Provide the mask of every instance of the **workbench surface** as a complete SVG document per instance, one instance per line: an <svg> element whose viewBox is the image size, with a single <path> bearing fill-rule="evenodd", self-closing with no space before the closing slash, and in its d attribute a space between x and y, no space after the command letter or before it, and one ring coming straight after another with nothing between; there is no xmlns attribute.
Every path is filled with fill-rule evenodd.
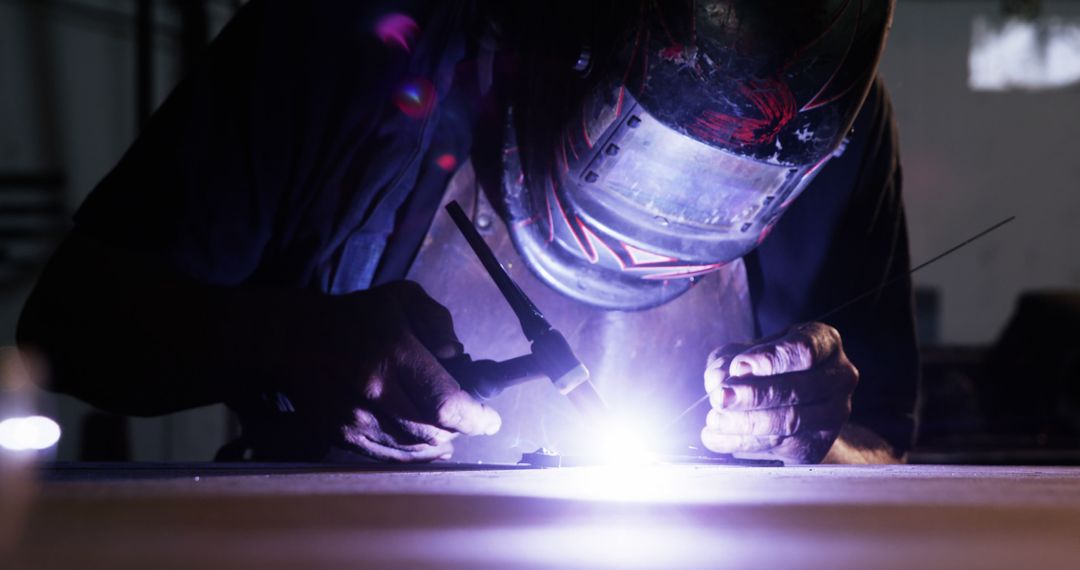
<svg viewBox="0 0 1080 570"><path fill-rule="evenodd" d="M1080 469L1047 467L835 466L764 468L670 465L536 470L361 471L332 468L219 469L67 470L46 477L29 512L16 566L27 568L351 568L688 568L1080 568Z"/></svg>

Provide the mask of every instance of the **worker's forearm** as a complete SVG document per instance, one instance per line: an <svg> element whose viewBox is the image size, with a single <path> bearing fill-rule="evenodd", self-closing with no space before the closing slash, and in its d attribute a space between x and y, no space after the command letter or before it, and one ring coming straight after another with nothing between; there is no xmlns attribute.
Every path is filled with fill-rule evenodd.
<svg viewBox="0 0 1080 570"><path fill-rule="evenodd" d="M74 235L64 243L42 275L23 311L18 330L19 344L42 353L52 372L46 380L53 388L81 398L106 410L135 415L159 414L222 401L288 381L298 375L296 351L311 353L317 348L302 346L311 336L310 326L320 312L327 312L325 297L297 291L241 291L235 288L205 286L183 279L150 260L100 245L88 237ZM307 312L314 318L297 318Z"/></svg>
<svg viewBox="0 0 1080 570"><path fill-rule="evenodd" d="M836 464L894 464L903 462L903 457L897 455L895 451L887 442L874 432L864 427L849 422L842 428L839 436L822 462Z"/></svg>

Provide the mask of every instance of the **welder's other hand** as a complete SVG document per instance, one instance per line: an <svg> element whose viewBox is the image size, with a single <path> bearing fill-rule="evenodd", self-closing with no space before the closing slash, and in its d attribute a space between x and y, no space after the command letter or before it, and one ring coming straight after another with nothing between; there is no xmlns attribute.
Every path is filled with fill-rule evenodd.
<svg viewBox="0 0 1080 570"><path fill-rule="evenodd" d="M450 312L434 300L415 282L399 281L365 291L338 297L339 311L330 321L334 324L324 337L334 338L334 383L325 400L335 419L331 427L345 444L378 459L397 461L424 461L449 458L453 450L451 440L460 435L494 434L500 429L501 419L495 410L477 401L464 391L438 361L461 353L463 349L454 332Z"/></svg>
<svg viewBox="0 0 1080 570"><path fill-rule="evenodd" d="M839 333L833 327L820 323L809 323L794 326L781 335L750 346L730 345L710 355L705 375L705 387L710 397L711 407L701 434L702 443L711 451L782 459L789 463L818 463L824 458L850 415L852 395L858 380L858 371L845 355Z"/></svg>

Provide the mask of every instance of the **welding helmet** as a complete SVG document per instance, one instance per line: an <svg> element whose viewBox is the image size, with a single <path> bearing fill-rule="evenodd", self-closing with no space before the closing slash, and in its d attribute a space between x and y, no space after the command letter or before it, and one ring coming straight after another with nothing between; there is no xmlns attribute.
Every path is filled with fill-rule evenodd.
<svg viewBox="0 0 1080 570"><path fill-rule="evenodd" d="M695 279L749 253L843 143L872 82L893 11L890 0L716 1L627 2L623 7L634 10L605 70L595 69L577 107L547 141L548 161L542 171L524 169L518 148L516 121L510 120L503 157L503 204L509 232L523 260L540 279L567 296L600 308L628 310L643 309L667 302L689 289Z"/></svg>

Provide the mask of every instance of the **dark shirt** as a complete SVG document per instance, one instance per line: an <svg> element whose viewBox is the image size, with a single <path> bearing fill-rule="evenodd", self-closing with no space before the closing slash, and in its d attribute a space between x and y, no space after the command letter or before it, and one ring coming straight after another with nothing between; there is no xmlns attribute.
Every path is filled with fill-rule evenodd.
<svg viewBox="0 0 1080 570"><path fill-rule="evenodd" d="M911 449L915 426L914 412L919 372L906 223L901 194L901 174L896 130L891 106L880 79L873 86L855 122L850 140L841 156L831 159L801 196L790 206L767 239L746 259L748 280L758 332L766 336L795 323L819 319L839 329L846 353L861 373L853 399L852 420L875 431L901 452ZM875 292L852 304L846 303L869 291Z"/></svg>
<svg viewBox="0 0 1080 570"><path fill-rule="evenodd" d="M104 242L157 255L185 277L213 286L268 285L311 289L336 294L358 291L405 274L454 168L468 158L476 118L476 11L472 2L386 2L253 0L215 40L206 61L174 91L115 169L96 187L75 216L76 226ZM900 195L900 174L891 109L879 82L875 84L843 155L830 161L746 263L758 332L766 335L797 322L811 320L908 268L907 238ZM853 419L881 434L900 451L910 448L918 361L912 320L910 281L905 279L824 320L840 329L848 353L863 377L855 394ZM405 50L394 41L381 42L375 32L379 19L390 12L409 16L420 31ZM417 93L431 109L402 111L402 97Z"/></svg>

